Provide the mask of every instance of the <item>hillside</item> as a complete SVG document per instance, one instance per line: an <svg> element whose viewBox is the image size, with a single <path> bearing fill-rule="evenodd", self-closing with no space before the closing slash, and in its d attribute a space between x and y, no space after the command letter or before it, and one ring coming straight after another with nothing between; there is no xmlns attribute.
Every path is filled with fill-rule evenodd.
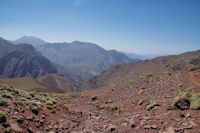
<svg viewBox="0 0 200 133"><path fill-rule="evenodd" d="M155 58L151 60L147 60L136 63L131 63L116 65L111 67L97 76L96 76L85 83L82 87L82 88L86 89L90 89L99 88L105 86L111 85L125 81L132 80L134 80L140 77L140 76L153 74L163 72L181 70L186 70L187 68L195 66L196 67L200 67L200 50L197 51L189 52L178 55L174 55L159 57Z"/></svg>
<svg viewBox="0 0 200 133"><path fill-rule="evenodd" d="M41 77L40 76L37 80L41 83L48 87L48 89L52 90L53 92L62 93L74 91L78 91L78 89L71 81L59 74L49 74L45 75Z"/></svg>
<svg viewBox="0 0 200 133"><path fill-rule="evenodd" d="M106 69L113 65L118 64L138 61L139 60L129 58L125 55L122 53L112 50L108 51L102 48L95 44L85 42L81 42L75 41L76 42L68 43L52 43L47 44L37 47L38 50L47 58L53 62L61 66L62 70L61 71L65 74L66 72L68 77L70 74L70 76L75 83L79 86L92 77L97 75ZM60 68L59 66L58 69Z"/></svg>
<svg viewBox="0 0 200 133"><path fill-rule="evenodd" d="M38 81L32 78L28 77L23 77L21 78L1 78L0 81L0 85L5 85L12 86L14 88L20 88L21 90L30 91L36 91L45 92L49 92L53 91L51 90L44 85Z"/></svg>
<svg viewBox="0 0 200 133"><path fill-rule="evenodd" d="M36 78L49 73L55 73L57 72L56 68L52 65L50 61L44 57L41 53L35 50L31 45L27 44L12 45L12 44L5 40L1 38L0 39L0 48L1 46L0 53L0 75L11 78L16 77L27 77L25 76Z"/></svg>
<svg viewBox="0 0 200 133"><path fill-rule="evenodd" d="M39 131L46 132L101 132L99 133L108 132L113 132L117 133L126 132L137 132L154 133L161 132L165 133L186 132L196 133L199 132L200 126L200 111L199 113L200 105L200 96L199 94L200 84L199 80L200 76L200 69L192 71L177 71L169 72L153 75L147 75L140 79L128 81L120 85L98 89L80 92L76 92L65 94L54 94L50 93L28 92L6 87L0 87L0 94L2 98L0 100L0 128L2 132L35 132Z"/></svg>

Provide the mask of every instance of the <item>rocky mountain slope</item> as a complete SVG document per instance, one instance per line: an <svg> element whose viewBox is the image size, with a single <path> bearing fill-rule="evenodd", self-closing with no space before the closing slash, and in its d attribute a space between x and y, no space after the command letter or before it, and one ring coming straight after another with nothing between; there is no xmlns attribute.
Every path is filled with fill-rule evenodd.
<svg viewBox="0 0 200 133"><path fill-rule="evenodd" d="M190 67L200 67L200 50L197 51L189 52L178 55L174 55L159 57L155 58L151 60L142 61L137 63L130 63L117 65L113 66L100 74L101 75L96 76L85 83L82 87L82 88L86 89L90 89L99 88L105 86L111 85L125 81L132 80L136 79L143 75L148 75L162 72L171 71L181 70L185 70Z"/></svg>
<svg viewBox="0 0 200 133"><path fill-rule="evenodd" d="M0 75L11 78L14 77L23 77L27 76L31 77L36 78L49 73L56 73L57 71L55 67L51 64L52 63L37 51L30 45L26 44L13 45L7 41L1 38L0 39L0 48L1 46L0 53Z"/></svg>
<svg viewBox="0 0 200 133"><path fill-rule="evenodd" d="M49 74L45 75L41 77L40 76L37 80L51 90L52 90L52 92L62 93L74 91L79 91L79 90L70 80L66 79L63 75L57 74Z"/></svg>
<svg viewBox="0 0 200 133"><path fill-rule="evenodd" d="M7 86L0 85L0 93L1 97L0 102L0 128L2 132L51 132L49 131L58 132L113 132L117 133L126 132L136 132L155 133L159 132L166 133L185 132L198 133L200 128L200 90L199 92L200 86L200 69L195 70L191 71L175 71L157 74L155 75L147 75L137 80L131 80L115 86L81 92L76 92L64 94L39 93L22 91L18 89Z"/></svg>
<svg viewBox="0 0 200 133"><path fill-rule="evenodd" d="M64 72L64 74L67 73L78 86L82 84L89 79L94 76L99 74L99 73L113 65L122 63L135 62L139 60L137 60L131 59L122 53L112 50L108 51L102 48L95 44L75 41L76 42L68 43L57 43L47 44L37 47L38 50L47 58L53 62L57 64L61 67Z"/></svg>

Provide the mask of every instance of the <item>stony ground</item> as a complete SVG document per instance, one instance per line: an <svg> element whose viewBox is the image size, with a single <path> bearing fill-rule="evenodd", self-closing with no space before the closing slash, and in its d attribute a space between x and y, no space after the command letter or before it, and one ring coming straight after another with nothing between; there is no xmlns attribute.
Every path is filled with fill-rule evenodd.
<svg viewBox="0 0 200 133"><path fill-rule="evenodd" d="M124 133L129 132L146 133L150 132L171 133L177 132L200 133L200 98L199 94L200 90L200 73L199 69L194 71L178 72L168 72L156 75L149 75L142 77L136 81L128 81L125 83L120 83L117 85L88 91L65 94L55 94L36 92L27 92L1 84L0 91L1 96L0 103L0 128L2 132L70 132L83 132L87 133L100 132L120 132ZM193 104L191 99L197 94L199 96L195 99L197 102ZM182 94L188 94L185 98ZM175 101L175 97L179 99Z"/></svg>

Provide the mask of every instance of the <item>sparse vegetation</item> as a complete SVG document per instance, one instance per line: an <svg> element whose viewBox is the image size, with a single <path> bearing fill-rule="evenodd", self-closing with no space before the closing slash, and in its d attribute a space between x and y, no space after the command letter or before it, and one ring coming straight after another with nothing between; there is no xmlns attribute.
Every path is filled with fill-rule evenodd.
<svg viewBox="0 0 200 133"><path fill-rule="evenodd" d="M47 106L48 105L52 105L57 103L57 101L53 98L47 98L46 101Z"/></svg>
<svg viewBox="0 0 200 133"><path fill-rule="evenodd" d="M30 102L32 103L29 103L30 108L33 113L37 115L42 106L42 105L39 104L34 102Z"/></svg>
<svg viewBox="0 0 200 133"><path fill-rule="evenodd" d="M143 93L146 88L145 87L141 87L138 92L138 95L141 95Z"/></svg>
<svg viewBox="0 0 200 133"><path fill-rule="evenodd" d="M94 96L93 95L91 99L93 100L91 101L94 101L98 99L98 96L95 95Z"/></svg>
<svg viewBox="0 0 200 133"><path fill-rule="evenodd" d="M190 67L186 69L188 70L186 71L193 71L197 69L194 67Z"/></svg>
<svg viewBox="0 0 200 133"><path fill-rule="evenodd" d="M178 94L179 95L175 97L173 103L176 107L182 110L187 109L189 108L190 102L189 98L191 94L186 92L181 92Z"/></svg>
<svg viewBox="0 0 200 133"><path fill-rule="evenodd" d="M196 88L193 86L191 86L187 88L186 91L189 92L190 92Z"/></svg>
<svg viewBox="0 0 200 133"><path fill-rule="evenodd" d="M118 109L114 112L117 114L118 114L123 110L119 109Z"/></svg>
<svg viewBox="0 0 200 133"><path fill-rule="evenodd" d="M33 113L37 115L39 111L39 110L38 106L34 105L36 106L31 106L30 108Z"/></svg>
<svg viewBox="0 0 200 133"><path fill-rule="evenodd" d="M8 101L4 99L0 99L0 106L8 106L9 105Z"/></svg>
<svg viewBox="0 0 200 133"><path fill-rule="evenodd" d="M6 114L6 112L0 110L0 114L1 116L5 116Z"/></svg>
<svg viewBox="0 0 200 133"><path fill-rule="evenodd" d="M195 110L200 109L200 92L196 93L192 93L190 99L190 109L194 109Z"/></svg>
<svg viewBox="0 0 200 133"><path fill-rule="evenodd" d="M23 123L24 119L24 117L23 116L19 116L17 119L18 124L19 123Z"/></svg>
<svg viewBox="0 0 200 133"><path fill-rule="evenodd" d="M32 97L31 95L26 95L25 98L30 100Z"/></svg>
<svg viewBox="0 0 200 133"><path fill-rule="evenodd" d="M47 103L45 104L49 105L53 105L53 102L50 100L49 100L45 102Z"/></svg>
<svg viewBox="0 0 200 133"><path fill-rule="evenodd" d="M4 92L1 96L4 98L11 98L11 94L8 92Z"/></svg>
<svg viewBox="0 0 200 133"><path fill-rule="evenodd" d="M140 95L145 91L143 90L139 90L138 93L138 95Z"/></svg>
<svg viewBox="0 0 200 133"><path fill-rule="evenodd" d="M177 87L180 88L184 85L181 84L177 84Z"/></svg>
<svg viewBox="0 0 200 133"><path fill-rule="evenodd" d="M176 98L175 96L173 103L177 108L182 110L190 108L190 109L194 109L195 110L200 109L200 92L196 93L185 92L181 92Z"/></svg>
<svg viewBox="0 0 200 133"><path fill-rule="evenodd" d="M20 97L21 102L22 101L26 101L27 99L24 97Z"/></svg>
<svg viewBox="0 0 200 133"><path fill-rule="evenodd" d="M34 92L30 92L29 94L32 98L33 96L34 98L35 94Z"/></svg>
<svg viewBox="0 0 200 133"><path fill-rule="evenodd" d="M147 108L145 109L149 110L153 109L155 106L159 106L159 104L155 101L153 102L145 107Z"/></svg>
<svg viewBox="0 0 200 133"><path fill-rule="evenodd" d="M47 105L47 109L52 110L53 108L53 106L51 105Z"/></svg>
<svg viewBox="0 0 200 133"><path fill-rule="evenodd" d="M112 102L112 100L108 100L106 103L107 104L111 104Z"/></svg>

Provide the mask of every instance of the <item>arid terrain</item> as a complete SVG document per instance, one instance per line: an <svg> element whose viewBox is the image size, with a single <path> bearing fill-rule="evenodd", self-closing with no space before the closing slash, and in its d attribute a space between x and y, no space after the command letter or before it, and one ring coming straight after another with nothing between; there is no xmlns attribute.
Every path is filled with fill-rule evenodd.
<svg viewBox="0 0 200 133"><path fill-rule="evenodd" d="M191 69L187 71L175 71L162 73L154 75L147 75L137 80L132 80L118 84L118 85L80 92L73 92L66 94L55 94L40 92L29 92L7 86L4 84L1 85L0 118L2 132L44 132L48 131L59 132L121 132L164 132L168 133L179 132L198 133L200 128L200 113L198 109L200 108L199 94L200 84L200 69L195 70ZM187 96L182 96L187 92Z"/></svg>

